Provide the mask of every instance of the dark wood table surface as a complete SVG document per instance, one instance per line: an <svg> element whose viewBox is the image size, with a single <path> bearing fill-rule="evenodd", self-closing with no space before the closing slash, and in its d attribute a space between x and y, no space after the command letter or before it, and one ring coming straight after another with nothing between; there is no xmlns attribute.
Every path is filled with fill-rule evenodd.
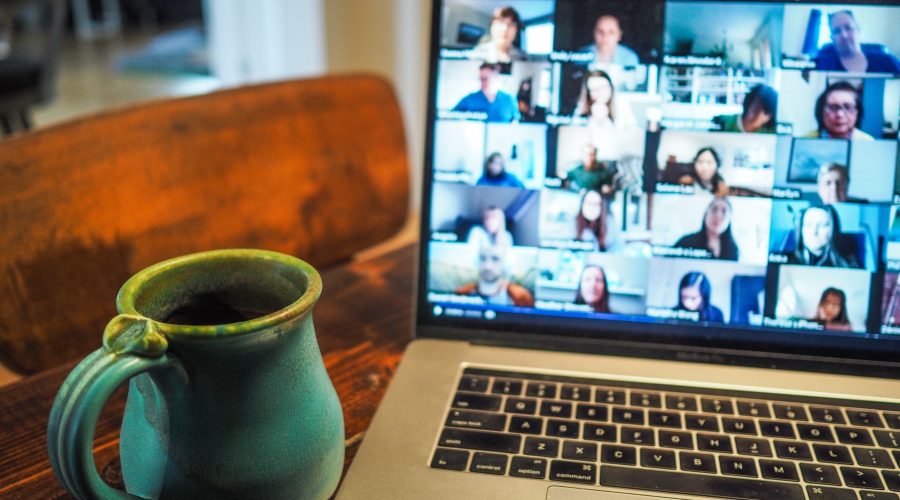
<svg viewBox="0 0 900 500"><path fill-rule="evenodd" d="M401 354L411 338L412 314L412 281L415 246L407 246L381 255L343 265L323 272L324 292L314 311L314 319L319 343L327 368L343 406L346 436L345 473L358 448L400 360ZM75 366L73 362L30 376L0 388L0 498L69 498L52 473L46 449L46 432L48 417L55 396L66 375ZM94 443L95 459L102 476L111 484L122 487L118 457L119 429L127 391L122 386L107 405L98 421ZM101 333L97 332L98 348Z"/></svg>

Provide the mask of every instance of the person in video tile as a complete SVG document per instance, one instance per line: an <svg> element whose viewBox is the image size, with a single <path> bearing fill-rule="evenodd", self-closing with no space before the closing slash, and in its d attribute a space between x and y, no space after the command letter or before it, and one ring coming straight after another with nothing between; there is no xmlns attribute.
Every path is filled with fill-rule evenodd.
<svg viewBox="0 0 900 500"><path fill-rule="evenodd" d="M597 158L597 148L591 144L586 144L583 148L583 156L580 164L579 164L568 172L564 181L564 186L572 190L577 191L584 189L597 191L603 194L610 194L613 190L613 185L615 178L615 172L605 162L600 162Z"/></svg>
<svg viewBox="0 0 900 500"><path fill-rule="evenodd" d="M506 216L504 210L500 207L491 205L484 209L482 216L482 225L476 225L471 228L467 236L467 242L477 248L490 245L498 245L512 247L514 242L512 234L507 230L506 223Z"/></svg>
<svg viewBox="0 0 900 500"><path fill-rule="evenodd" d="M724 322L724 316L721 310L710 303L711 287L709 280L706 275L701 272L689 272L683 276L679 284L679 291L678 304L675 310L694 312L698 313L698 321L717 322Z"/></svg>
<svg viewBox="0 0 900 500"><path fill-rule="evenodd" d="M579 281L579 287L575 299L575 304L585 304L591 306L595 312L606 313L610 313L608 284L604 270L600 266L592 265L588 265L583 268Z"/></svg>
<svg viewBox="0 0 900 500"><path fill-rule="evenodd" d="M833 43L825 46L820 50L815 59L816 70L835 71L845 71L857 73L900 73L900 59L890 53L880 44L862 44L860 39L861 29L851 10L842 10L833 13L828 16L831 38Z"/></svg>
<svg viewBox="0 0 900 500"><path fill-rule="evenodd" d="M846 309L846 296L844 291L833 287L829 287L824 290L818 304L815 317L810 320L823 325L826 330L847 331L852 331L852 326L849 321Z"/></svg>
<svg viewBox="0 0 900 500"><path fill-rule="evenodd" d="M503 245L485 245L480 248L478 254L478 281L463 286L455 291L460 295L481 296L488 304L499 305L513 305L523 307L534 307L534 301L533 294L526 288L510 281L507 277L507 261L510 247Z"/></svg>
<svg viewBox="0 0 900 500"><path fill-rule="evenodd" d="M705 211L701 229L695 233L689 234L681 238L675 243L675 247L708 250L715 259L738 261L739 251L731 230L732 206L726 198L714 198Z"/></svg>
<svg viewBox="0 0 900 500"><path fill-rule="evenodd" d="M509 63L513 61L521 61L527 58L517 45L518 39L522 24L520 15L515 9L509 6L496 8L493 12L489 32L473 50L473 58L482 59L491 63Z"/></svg>
<svg viewBox="0 0 900 500"><path fill-rule="evenodd" d="M848 191L850 180L848 168L844 165L836 163L825 163L820 168L817 175L817 193L822 204L832 204L845 202L860 203L866 203L867 200L860 198L853 198L848 196Z"/></svg>
<svg viewBox="0 0 900 500"><path fill-rule="evenodd" d="M842 238L838 214L832 205L814 205L805 209L801 214L799 222L797 247L794 252L788 256L788 263L824 267L861 268L861 264L853 253L840 247L839 243Z"/></svg>
<svg viewBox="0 0 900 500"><path fill-rule="evenodd" d="M628 67L639 65L639 59L635 51L621 43L623 32L618 18L612 15L603 15L596 20L593 33L594 43L582 48L582 52L594 52L594 64L614 64Z"/></svg>
<svg viewBox="0 0 900 500"><path fill-rule="evenodd" d="M720 115L713 118L713 122L719 126L719 130L726 132L774 133L776 128L776 115L778 96L777 91L771 87L760 84L753 87L744 97L743 110L741 114L733 115Z"/></svg>
<svg viewBox="0 0 900 500"><path fill-rule="evenodd" d="M479 67L480 90L471 93L462 98L452 110L459 111L483 112L487 113L487 120L493 122L508 122L520 120L520 116L516 99L510 95L500 90L500 66L496 64L484 63Z"/></svg>
<svg viewBox="0 0 900 500"><path fill-rule="evenodd" d="M502 155L498 152L493 152L485 160L483 166L483 173L475 185L485 186L525 188L523 184L515 175L510 173L505 170L505 163Z"/></svg>
<svg viewBox="0 0 900 500"><path fill-rule="evenodd" d="M591 70L585 74L579 99L575 112L576 116L586 117L590 126L604 128L615 128L619 129L636 127L636 120L633 113L627 106L619 105L615 98L615 90L611 77L607 72L600 70Z"/></svg>
<svg viewBox="0 0 900 500"><path fill-rule="evenodd" d="M716 196L724 196L728 194L729 189L723 178L718 172L721 165L719 154L712 147L704 147L698 151L693 160L691 172L687 175L682 176L679 180L680 184L696 186L699 190L708 192Z"/></svg>
<svg viewBox="0 0 900 500"><path fill-rule="evenodd" d="M873 140L872 136L857 128L862 118L863 112L861 96L857 88L849 82L839 81L829 85L817 99L815 109L815 115L818 125L818 129L808 133L805 137L813 137L858 140Z"/></svg>
<svg viewBox="0 0 900 500"><path fill-rule="evenodd" d="M578 241L583 241L592 243L594 249L604 251L607 247L607 212L606 203L599 192L592 190L588 190L582 196L579 210L576 216L576 226L575 239Z"/></svg>

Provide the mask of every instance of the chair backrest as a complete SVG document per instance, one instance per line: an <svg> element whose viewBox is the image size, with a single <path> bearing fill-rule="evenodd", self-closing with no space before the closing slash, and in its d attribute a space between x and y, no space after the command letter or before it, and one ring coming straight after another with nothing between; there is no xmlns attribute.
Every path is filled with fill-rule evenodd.
<svg viewBox="0 0 900 500"><path fill-rule="evenodd" d="M289 253L322 268L349 259L354 253L397 233L405 221L408 201L408 168L401 114L393 91L383 80L366 76L344 76L256 85L194 97L145 103L58 125L0 143L0 331L0 361L20 372L31 372L79 357L99 346L102 327L115 314L114 300L118 287L133 273L155 262L186 253L225 247L257 247Z"/></svg>

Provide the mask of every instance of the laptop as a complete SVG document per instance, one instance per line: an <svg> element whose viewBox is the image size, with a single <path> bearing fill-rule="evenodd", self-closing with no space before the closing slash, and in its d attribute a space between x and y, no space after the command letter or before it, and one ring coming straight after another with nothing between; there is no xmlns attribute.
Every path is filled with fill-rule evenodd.
<svg viewBox="0 0 900 500"><path fill-rule="evenodd" d="M434 0L415 334L338 493L339 498L446 498L599 499L688 498L897 499L900 494L900 184L898 153L900 121L900 7L894 2L829 3L649 0Z"/></svg>

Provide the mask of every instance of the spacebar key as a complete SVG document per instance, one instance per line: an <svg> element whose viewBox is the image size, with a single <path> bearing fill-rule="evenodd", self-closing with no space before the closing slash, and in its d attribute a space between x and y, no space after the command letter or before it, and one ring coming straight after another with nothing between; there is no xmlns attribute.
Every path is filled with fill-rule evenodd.
<svg viewBox="0 0 900 500"><path fill-rule="evenodd" d="M708 496L722 498L755 499L768 499L775 498L787 500L805 500L804 492L799 485L728 477L662 471L611 466L601 466L599 484L605 486L627 488L691 495Z"/></svg>

